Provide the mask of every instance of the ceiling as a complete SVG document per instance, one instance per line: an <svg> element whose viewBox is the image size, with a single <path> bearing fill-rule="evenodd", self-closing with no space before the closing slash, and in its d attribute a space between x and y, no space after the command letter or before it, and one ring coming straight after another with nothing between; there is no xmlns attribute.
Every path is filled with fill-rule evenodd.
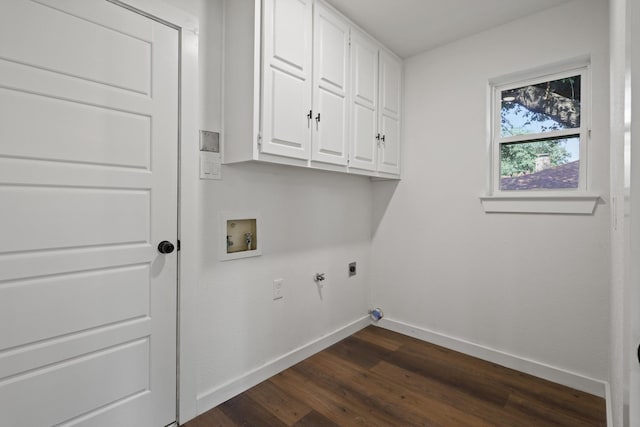
<svg viewBox="0 0 640 427"><path fill-rule="evenodd" d="M571 0L326 0L401 57L407 57L488 29L536 12L565 3Z"/></svg>

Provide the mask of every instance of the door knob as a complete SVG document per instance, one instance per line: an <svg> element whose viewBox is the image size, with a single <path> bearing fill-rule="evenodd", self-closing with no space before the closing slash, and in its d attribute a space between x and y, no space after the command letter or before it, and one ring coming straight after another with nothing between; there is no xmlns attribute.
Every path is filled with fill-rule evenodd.
<svg viewBox="0 0 640 427"><path fill-rule="evenodd" d="M165 241L160 242L158 245L158 251L163 254L169 254L173 252L175 248L173 244L170 242L165 240Z"/></svg>

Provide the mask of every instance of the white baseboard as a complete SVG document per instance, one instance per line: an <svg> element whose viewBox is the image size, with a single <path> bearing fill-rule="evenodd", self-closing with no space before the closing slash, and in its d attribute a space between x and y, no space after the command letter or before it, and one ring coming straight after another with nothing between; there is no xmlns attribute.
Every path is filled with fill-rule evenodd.
<svg viewBox="0 0 640 427"><path fill-rule="evenodd" d="M317 353L362 329L370 325L370 319L367 315L322 337L289 352L247 373L220 386L197 395L197 414L199 415L217 406L222 403L286 369Z"/></svg>
<svg viewBox="0 0 640 427"><path fill-rule="evenodd" d="M579 374L507 353L447 335L411 325L391 319L383 318L375 325L387 329L475 357L509 368L513 369L563 385L601 397L606 398L607 382L583 376Z"/></svg>

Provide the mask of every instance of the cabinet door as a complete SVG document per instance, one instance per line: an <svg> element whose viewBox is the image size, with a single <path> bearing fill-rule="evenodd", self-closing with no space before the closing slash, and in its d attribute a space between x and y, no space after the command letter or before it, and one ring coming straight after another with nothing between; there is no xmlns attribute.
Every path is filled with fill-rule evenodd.
<svg viewBox="0 0 640 427"><path fill-rule="evenodd" d="M402 72L402 66L400 62L385 51L381 50L379 55L380 89L379 118L379 131L383 139L380 144L378 167L378 171L394 174L400 174L400 130L401 108Z"/></svg>
<svg viewBox="0 0 640 427"><path fill-rule="evenodd" d="M351 86L350 109L350 167L372 171L376 171L377 159L377 143L376 139L377 127L378 81L378 47L372 40L359 31L351 29Z"/></svg>
<svg viewBox="0 0 640 427"><path fill-rule="evenodd" d="M261 152L294 158L309 159L310 150L311 120L307 117L312 107L311 97L312 89L312 0L264 0L263 50L262 113L261 117L262 135Z"/></svg>
<svg viewBox="0 0 640 427"><path fill-rule="evenodd" d="M320 2L316 2L314 16L314 46L313 109L314 121L312 127L312 160L341 165L347 165L348 117L349 56L349 25L345 20Z"/></svg>

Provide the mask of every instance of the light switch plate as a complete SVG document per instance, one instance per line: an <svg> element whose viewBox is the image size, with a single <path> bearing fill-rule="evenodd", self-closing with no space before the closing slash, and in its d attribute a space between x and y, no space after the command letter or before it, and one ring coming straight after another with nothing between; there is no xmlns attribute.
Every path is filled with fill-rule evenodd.
<svg viewBox="0 0 640 427"><path fill-rule="evenodd" d="M219 180L221 179L221 167L220 156L214 153L202 152L200 154L200 179Z"/></svg>

